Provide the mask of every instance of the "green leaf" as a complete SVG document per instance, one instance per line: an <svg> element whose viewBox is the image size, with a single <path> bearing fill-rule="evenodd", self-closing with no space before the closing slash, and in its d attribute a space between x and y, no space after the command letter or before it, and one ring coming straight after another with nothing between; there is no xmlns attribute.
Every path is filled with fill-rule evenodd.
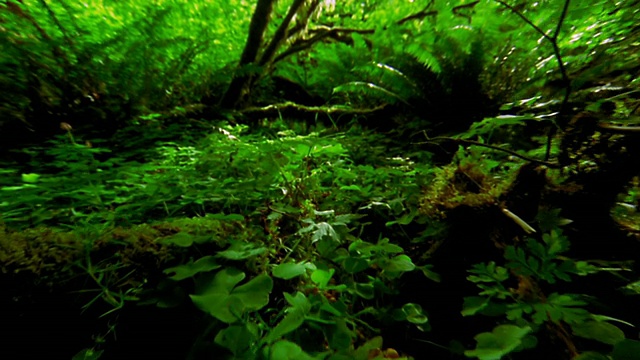
<svg viewBox="0 0 640 360"><path fill-rule="evenodd" d="M180 232L170 236L162 239L159 241L163 244L175 245L182 247L190 247L194 242L194 236L185 232Z"/></svg>
<svg viewBox="0 0 640 360"><path fill-rule="evenodd" d="M615 344L612 354L614 360L637 360L640 353L640 341L634 340L626 339Z"/></svg>
<svg viewBox="0 0 640 360"><path fill-rule="evenodd" d="M319 269L314 270L311 275L311 280L321 289L326 288L331 278L335 271L335 269L325 270Z"/></svg>
<svg viewBox="0 0 640 360"><path fill-rule="evenodd" d="M292 342L285 340L281 340L272 345L269 349L269 360L315 360L314 358L305 352L296 344Z"/></svg>
<svg viewBox="0 0 640 360"><path fill-rule="evenodd" d="M571 327L575 335L581 337L594 340L610 345L614 345L625 339L624 332L614 325L601 321L589 321L585 322L572 324Z"/></svg>
<svg viewBox="0 0 640 360"><path fill-rule="evenodd" d="M320 240L326 236L334 240L339 241L339 236L330 224L326 222L315 223L316 232L315 230L312 236L312 242L316 242Z"/></svg>
<svg viewBox="0 0 640 360"><path fill-rule="evenodd" d="M217 253L216 256L222 258L230 260L244 260L264 253L268 250L264 247L256 247L255 245L248 243L244 244L240 243L235 243L228 249Z"/></svg>
<svg viewBox="0 0 640 360"><path fill-rule="evenodd" d="M2 187L0 190L5 191L16 191L29 188L37 188L37 186L35 185L29 184L25 184L21 186L12 186Z"/></svg>
<svg viewBox="0 0 640 360"><path fill-rule="evenodd" d="M243 215L239 214L228 214L220 213L218 214L208 214L207 213L206 218L211 219L223 220L234 221L244 221L245 219Z"/></svg>
<svg viewBox="0 0 640 360"><path fill-rule="evenodd" d="M323 302L320 306L319 309L322 311L327 312L332 315L336 317L342 317L346 315L346 309L341 309L344 311L340 311L336 306L341 307L340 305L344 305L343 303L339 302L331 303L327 302Z"/></svg>
<svg viewBox="0 0 640 360"><path fill-rule="evenodd" d="M584 352L582 353L578 356L572 359L575 360L610 360L610 357L604 355L596 352L588 351L589 352ZM634 359L638 359L637 354Z"/></svg>
<svg viewBox="0 0 640 360"><path fill-rule="evenodd" d="M359 296L364 299L370 300L374 298L375 294L375 288L373 284L369 283L356 283L354 287L353 292Z"/></svg>
<svg viewBox="0 0 640 360"><path fill-rule="evenodd" d="M87 349L83 349L72 357L72 360L97 360L100 358L104 351L102 350Z"/></svg>
<svg viewBox="0 0 640 360"><path fill-rule="evenodd" d="M403 215L403 216L396 220L387 222L385 225L389 227L395 224L403 225L407 225L411 223L417 214L417 212L411 212L411 213Z"/></svg>
<svg viewBox="0 0 640 360"><path fill-rule="evenodd" d="M267 305L269 301L269 295L273 286L273 280L268 276L263 274L259 275L245 284L234 289L235 285L245 278L245 274L235 269L223 269L217 273L211 284L203 288L199 294L190 296L195 305L200 309L220 320L227 323L232 323L238 320L245 312L258 310Z"/></svg>
<svg viewBox="0 0 640 360"><path fill-rule="evenodd" d="M293 307L302 307L306 309L305 311L309 311L306 308L311 306L308 300L304 294L300 292L296 292L294 296L290 294L285 292L283 294L287 303Z"/></svg>
<svg viewBox="0 0 640 360"><path fill-rule="evenodd" d="M239 356L248 351L257 339L257 333L256 329L250 329L251 324L237 326L233 325L219 331L214 340L215 343L231 351L235 356Z"/></svg>
<svg viewBox="0 0 640 360"><path fill-rule="evenodd" d="M304 264L288 263L283 263L285 264L280 264L275 267L272 271L272 275L277 278L288 280L304 274L306 272L306 268Z"/></svg>
<svg viewBox="0 0 640 360"><path fill-rule="evenodd" d="M329 333L329 345L331 349L340 350L345 350L349 349L352 344L353 340L354 334L347 326L345 320L339 318L335 320L336 325L332 327Z"/></svg>
<svg viewBox="0 0 640 360"><path fill-rule="evenodd" d="M565 251L569 249L569 242L566 237L559 232L559 230L552 230L548 233L543 235L543 241L549 246L548 252L551 256Z"/></svg>
<svg viewBox="0 0 640 360"><path fill-rule="evenodd" d="M191 277L201 272L205 272L217 269L221 267L213 256L206 256L201 258L194 262L178 266L165 269L164 273L168 275L174 272L174 275L170 276L170 279L178 281Z"/></svg>
<svg viewBox="0 0 640 360"><path fill-rule="evenodd" d="M268 334L265 339L266 342L272 342L291 332L295 331L297 329L303 324L306 317L307 313L302 307L289 308L289 312L285 316Z"/></svg>
<svg viewBox="0 0 640 360"><path fill-rule="evenodd" d="M487 332L476 335L474 338L477 342L476 349L464 351L467 357L476 357L482 360L498 360L518 348L521 344L524 337L531 331L530 327L521 328L514 325L500 325L493 329L491 333Z"/></svg>
<svg viewBox="0 0 640 360"><path fill-rule="evenodd" d="M273 281L267 274L260 274L248 282L234 289L231 294L234 300L239 300L246 306L247 310L258 310L265 306L269 303L269 296L273 287Z"/></svg>
<svg viewBox="0 0 640 360"><path fill-rule="evenodd" d="M326 237L321 240L316 242L316 247L318 251L319 254L324 257L328 257L332 255L332 254L340 244L338 241L327 237Z"/></svg>
<svg viewBox="0 0 640 360"><path fill-rule="evenodd" d="M481 311L486 308L489 303L489 299L485 297L475 296L465 297L464 300L463 309L460 313L464 316L468 316L473 315Z"/></svg>
<svg viewBox="0 0 640 360"><path fill-rule="evenodd" d="M23 182L30 183L37 183L40 177L40 175L36 173L30 173L26 174L23 174L21 175L22 179Z"/></svg>
<svg viewBox="0 0 640 360"><path fill-rule="evenodd" d="M344 269L347 273L354 274L365 270L370 267L369 261L365 259L358 257L353 257L349 256L343 261L342 265Z"/></svg>
<svg viewBox="0 0 640 360"><path fill-rule="evenodd" d="M373 248L375 249L376 247L380 249L382 251L389 254L401 253L405 250L403 248L397 245L393 244L391 244L387 238L382 238Z"/></svg>
<svg viewBox="0 0 640 360"><path fill-rule="evenodd" d="M406 272L414 270L415 266L412 261L410 257L406 255L399 255L382 264L380 264L382 269L389 272Z"/></svg>
<svg viewBox="0 0 640 360"><path fill-rule="evenodd" d="M198 295L228 293L239 283L246 277L245 273L235 268L224 268L215 274L214 278L211 282L200 287L197 292Z"/></svg>
<svg viewBox="0 0 640 360"><path fill-rule="evenodd" d="M406 320L414 324L419 325L424 324L428 322L428 317L424 313L422 307L418 304L410 303L406 303L408 304L403 305L402 310L406 316Z"/></svg>
<svg viewBox="0 0 640 360"><path fill-rule="evenodd" d="M354 358L360 360L364 360L369 359L369 355L375 350L382 349L383 342L383 338L381 336L377 336L372 338L356 349L354 354Z"/></svg>
<svg viewBox="0 0 640 360"><path fill-rule="evenodd" d="M356 185L346 185L348 186L344 186L340 187L340 190L353 190L361 192L363 192L362 188Z"/></svg>
<svg viewBox="0 0 640 360"><path fill-rule="evenodd" d="M434 265L428 264L418 267L419 271L420 269L424 275L429 279L435 282L439 282L442 280L441 279L440 275L432 270L433 266Z"/></svg>

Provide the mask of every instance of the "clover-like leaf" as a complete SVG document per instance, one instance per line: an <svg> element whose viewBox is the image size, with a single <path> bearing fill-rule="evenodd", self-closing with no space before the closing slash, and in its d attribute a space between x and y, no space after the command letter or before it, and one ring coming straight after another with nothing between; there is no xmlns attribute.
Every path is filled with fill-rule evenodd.
<svg viewBox="0 0 640 360"><path fill-rule="evenodd" d="M484 360L499 360L505 355L517 349L521 344L524 337L531 331L531 327L526 327L522 328L514 325L498 325L491 333L487 332L476 335L475 339L477 343L476 349L465 351L465 355L469 357L475 357Z"/></svg>
<svg viewBox="0 0 640 360"><path fill-rule="evenodd" d="M234 323L245 313L249 311L256 311L267 305L269 301L269 295L273 286L273 281L269 276L262 274L257 276L245 284L235 287L245 276L245 274L236 269L223 269L216 274L211 284L201 289L200 294L190 295L191 299L197 307L218 319L227 323Z"/></svg>
<svg viewBox="0 0 640 360"><path fill-rule="evenodd" d="M182 265L165 269L164 272L165 274L169 274L173 273L175 275L170 276L170 279L178 281L191 277L201 272L205 272L217 269L221 267L213 256L206 256L197 260L197 261Z"/></svg>

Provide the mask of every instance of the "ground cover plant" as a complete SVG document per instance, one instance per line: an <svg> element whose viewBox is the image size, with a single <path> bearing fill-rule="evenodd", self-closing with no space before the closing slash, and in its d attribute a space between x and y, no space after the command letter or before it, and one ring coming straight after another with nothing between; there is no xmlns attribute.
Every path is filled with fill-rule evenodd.
<svg viewBox="0 0 640 360"><path fill-rule="evenodd" d="M431 1L415 2L290 0L224 1L87 1L8 0L0 2L0 139L0 315L4 336L0 353L7 358L115 359L132 358L217 359L608 359L640 359L637 257L640 253L638 199L640 146L638 141L640 5L637 1Z"/></svg>

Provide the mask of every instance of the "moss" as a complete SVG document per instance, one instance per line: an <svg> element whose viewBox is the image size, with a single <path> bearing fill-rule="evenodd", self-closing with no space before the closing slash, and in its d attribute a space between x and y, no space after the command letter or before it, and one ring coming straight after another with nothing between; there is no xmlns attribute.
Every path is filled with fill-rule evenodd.
<svg viewBox="0 0 640 360"><path fill-rule="evenodd" d="M508 176L500 178L493 176L482 169L482 164L466 162L450 164L437 170L435 178L424 194L421 204L421 210L425 215L442 219L446 218L448 212L461 206L467 206L473 208L479 208L497 204L503 193L510 187L513 176Z"/></svg>
<svg viewBox="0 0 640 360"><path fill-rule="evenodd" d="M107 229L79 228L72 231L61 231L46 227L41 227L18 231L10 230L0 223L0 271L5 274L32 273L36 279L46 278L50 281L62 280L76 275L91 262L97 271L109 271L107 269L118 269L115 277L134 271L140 283L151 273L159 273L176 257L188 256L189 249L175 246L162 241L178 233L183 233L193 237L207 235L209 240L216 247L223 247L229 239L254 239L258 234L256 229L246 228L244 222L228 221L206 218L184 218L153 224L144 224L126 228L120 227Z"/></svg>

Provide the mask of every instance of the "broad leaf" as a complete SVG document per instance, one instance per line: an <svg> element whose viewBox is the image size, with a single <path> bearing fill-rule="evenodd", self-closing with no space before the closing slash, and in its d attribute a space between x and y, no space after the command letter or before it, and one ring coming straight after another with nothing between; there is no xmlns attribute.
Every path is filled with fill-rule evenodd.
<svg viewBox="0 0 640 360"><path fill-rule="evenodd" d="M314 358L305 352L296 344L292 342L284 340L281 340L274 344L269 348L269 360L314 360Z"/></svg>
<svg viewBox="0 0 640 360"><path fill-rule="evenodd" d="M222 266L218 264L213 256L206 256L201 258L194 262L170 268L165 269L163 273L168 274L174 273L175 274L169 277L173 280L179 281L193 276L201 272L205 272L217 269Z"/></svg>
<svg viewBox="0 0 640 360"><path fill-rule="evenodd" d="M584 338L596 340L605 344L614 345L625 339L624 332L614 325L601 321L590 321L586 322L578 323L570 325L574 334Z"/></svg>
<svg viewBox="0 0 640 360"><path fill-rule="evenodd" d="M638 354L640 354L640 341L634 340L626 339L616 344L615 344L612 355L614 360L634 360L638 359Z"/></svg>
<svg viewBox="0 0 640 360"><path fill-rule="evenodd" d="M238 356L248 351L257 339L257 329L251 328L256 326L248 323L247 325L237 326L233 325L218 332L215 338L215 343L231 351L234 355Z"/></svg>
<svg viewBox="0 0 640 360"><path fill-rule="evenodd" d="M499 360L505 355L517 349L521 344L524 337L531 331L530 327L521 328L514 325L500 325L493 329L491 333L487 332L479 334L475 337L477 344L476 349L465 351L465 355L469 357L476 357L482 360Z"/></svg>
<svg viewBox="0 0 640 360"><path fill-rule="evenodd" d="M289 280L298 276L303 275L306 271L306 266L303 264L287 263L277 265L272 271L273 277Z"/></svg>
<svg viewBox="0 0 640 360"><path fill-rule="evenodd" d="M224 269L217 273L211 284L203 289L202 288L201 294L189 296L197 307L224 322L231 323L237 321L245 312L258 310L267 305L269 301L269 295L273 286L273 280L268 276L263 274L259 275L245 284L234 289L235 285L239 283L245 276L245 274L235 269Z"/></svg>

